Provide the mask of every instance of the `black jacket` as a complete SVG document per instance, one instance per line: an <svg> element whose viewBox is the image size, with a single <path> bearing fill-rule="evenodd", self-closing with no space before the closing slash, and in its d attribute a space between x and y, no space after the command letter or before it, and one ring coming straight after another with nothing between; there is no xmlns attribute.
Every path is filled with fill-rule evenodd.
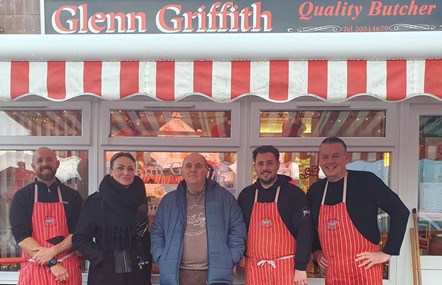
<svg viewBox="0 0 442 285"><path fill-rule="evenodd" d="M130 273L115 273L115 264L113 251L102 237L103 231L103 214L101 211L103 198L98 191L88 197L85 202L73 238L73 244L75 249L80 251L90 262L88 278L88 285L100 285L104 284L113 285L150 285L151 267L152 261L150 253L150 234L148 230L141 239L133 239L130 251L130 256L134 271ZM143 266L141 270L138 266L137 256L146 255L149 262L149 266ZM95 238L95 243L92 239Z"/></svg>

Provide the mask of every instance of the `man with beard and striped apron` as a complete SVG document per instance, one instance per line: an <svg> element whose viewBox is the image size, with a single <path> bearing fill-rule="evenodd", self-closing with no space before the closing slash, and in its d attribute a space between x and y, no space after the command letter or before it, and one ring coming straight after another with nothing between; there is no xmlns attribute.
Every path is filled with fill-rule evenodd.
<svg viewBox="0 0 442 285"><path fill-rule="evenodd" d="M312 225L306 196L300 188L290 183L291 177L276 174L279 168L279 151L272 146L260 146L253 153L254 167L259 179L255 183L242 190L238 198L238 202L243 211L244 218L248 227L248 233L246 243L246 256L239 265L245 268L246 285L307 285L306 267L310 259L310 252L312 237Z"/></svg>
<svg viewBox="0 0 442 285"><path fill-rule="evenodd" d="M18 285L40 284L51 285L59 284L64 277L57 280L54 275L49 269L55 270L54 266L60 264L66 271L66 281L62 284L71 285L76 285L81 284L81 273L79 261L75 252L66 252L61 254L57 254L50 262L50 264L43 266L35 262L30 255L23 250L22 254L25 261L21 268ZM38 188L35 184L35 202L32 217L33 238L42 246L48 248L54 246L47 241L54 237L66 237L69 235L65 212L63 206L61 192L59 186L57 189L59 202L51 203L43 203L38 201ZM58 271L62 272L63 268Z"/></svg>
<svg viewBox="0 0 442 285"><path fill-rule="evenodd" d="M254 204L251 216L246 247L246 284L293 284L293 277L295 274L295 264L294 260L296 249L296 241L286 227L278 212L277 205L280 189L280 187L278 187L274 203L258 203L258 190L256 190Z"/></svg>
<svg viewBox="0 0 442 285"><path fill-rule="evenodd" d="M61 283L67 285L81 285L81 271L78 258L72 250L72 232L78 219L81 208L82 198L78 192L62 184L55 176L60 163L53 150L43 147L36 150L33 155L32 166L37 177L34 182L16 192L11 204L10 217L12 232L18 244L22 250L24 261L21 266L18 285L53 285Z"/></svg>

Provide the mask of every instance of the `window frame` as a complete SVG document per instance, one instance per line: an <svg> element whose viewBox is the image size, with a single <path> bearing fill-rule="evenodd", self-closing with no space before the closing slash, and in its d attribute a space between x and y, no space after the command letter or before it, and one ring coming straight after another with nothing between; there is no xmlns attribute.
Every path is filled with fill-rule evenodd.
<svg viewBox="0 0 442 285"><path fill-rule="evenodd" d="M335 103L331 106L329 102L304 102L292 101L280 106L270 102L251 102L250 120L251 146L256 147L262 145L276 144L280 147L293 147L294 144L297 148L304 149L311 148L312 145L318 146L325 137L293 137L260 137L260 111L286 111L290 112L303 111L329 111L374 110L385 110L386 114L386 124L385 137L342 137L349 146L354 146L361 150L367 147L376 147L383 146L390 149L395 147L397 132L395 125L396 119L398 115L396 105L378 101L367 100L367 101L357 100L359 101L348 101L341 103Z"/></svg>
<svg viewBox="0 0 442 285"><path fill-rule="evenodd" d="M418 174L419 172L418 166L419 156L419 121L421 116L441 116L441 108L440 104L434 104L434 102L428 102L421 100L418 102L410 102L408 112L404 112L404 122L408 121L409 132L401 137L405 138L406 135L408 143L402 152L407 155L409 161L414 162L407 165L403 165L403 173L406 173L406 180L399 182L408 190L406 194L408 204L413 205L410 206L419 210L418 198L419 194L418 186L419 182ZM434 270L439 272L442 268L442 256L438 255L420 255L421 263L421 271L428 272ZM405 238L404 243L408 240Z"/></svg>

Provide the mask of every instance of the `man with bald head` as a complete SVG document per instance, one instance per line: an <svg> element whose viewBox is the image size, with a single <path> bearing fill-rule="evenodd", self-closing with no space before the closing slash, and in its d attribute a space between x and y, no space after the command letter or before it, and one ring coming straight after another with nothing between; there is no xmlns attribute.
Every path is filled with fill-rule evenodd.
<svg viewBox="0 0 442 285"><path fill-rule="evenodd" d="M12 200L10 212L10 223L15 240L21 249L24 260L21 267L18 283L20 285L38 284L51 285L56 284L81 285L81 271L77 257L72 250L72 233L76 225L81 208L82 199L79 193L73 189L61 183L55 175L60 164L54 151L46 147L40 147L33 153L32 162L32 167L36 175L34 182L17 191Z"/></svg>
<svg viewBox="0 0 442 285"><path fill-rule="evenodd" d="M245 249L246 229L241 210L233 195L214 181L207 178L208 172L207 162L201 154L192 153L183 160L182 171L183 180L178 186L177 190L169 193L163 198L156 213L151 233L151 253L160 270L160 284L165 285L178 285L233 284L233 267L241 258Z"/></svg>

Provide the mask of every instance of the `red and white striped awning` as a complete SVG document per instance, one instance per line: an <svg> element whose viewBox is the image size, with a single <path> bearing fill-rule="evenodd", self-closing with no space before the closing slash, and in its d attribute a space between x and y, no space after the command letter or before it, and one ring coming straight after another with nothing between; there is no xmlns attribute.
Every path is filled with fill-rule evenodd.
<svg viewBox="0 0 442 285"><path fill-rule="evenodd" d="M355 60L333 61L328 60L296 61L275 60L275 61L194 61L187 62L169 61L146 62L138 61L106 62L95 61L75 62L54 61L46 62L30 62L24 61L0 62L0 101L14 100L27 95L37 95L53 101L63 101L82 95L92 95L107 100L119 100L135 95L144 95L162 101L178 101L190 95L199 94L210 98L216 102L231 102L243 96L253 95L275 102L286 102L301 96L314 96L330 102L343 101L357 95L371 95L385 101L397 101L420 95L427 95L442 99L442 60L397 60L377 61Z"/></svg>

